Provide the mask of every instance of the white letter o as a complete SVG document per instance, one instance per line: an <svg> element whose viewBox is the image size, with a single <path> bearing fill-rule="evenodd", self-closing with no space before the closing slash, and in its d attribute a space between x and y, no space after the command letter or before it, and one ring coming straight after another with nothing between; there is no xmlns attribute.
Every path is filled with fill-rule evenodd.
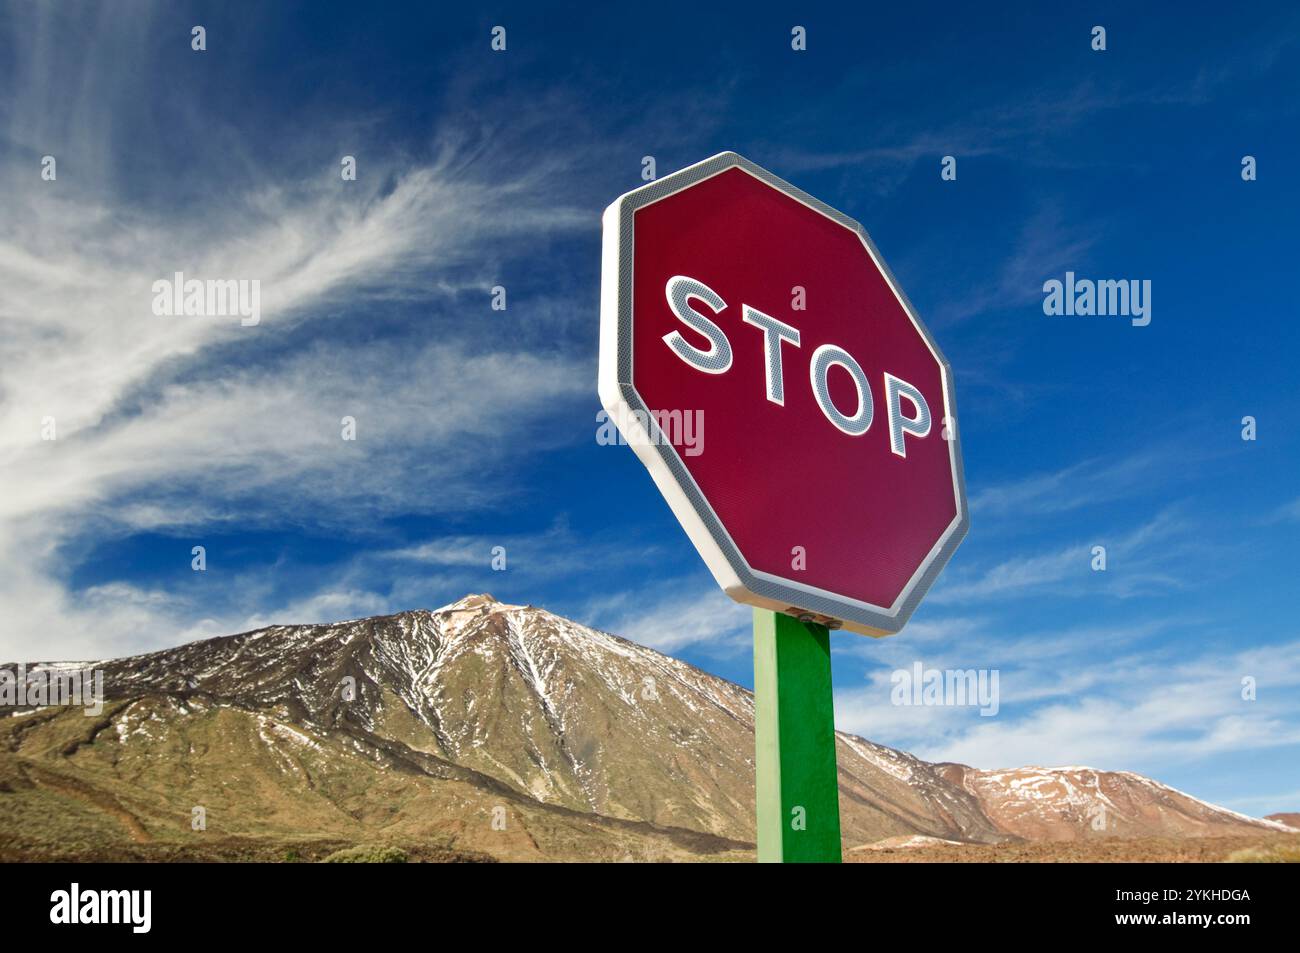
<svg viewBox="0 0 1300 953"><path fill-rule="evenodd" d="M813 353L810 363L810 380L817 403L828 420L841 431L852 436L857 436L866 432L871 424L874 410L873 401L866 375L854 358L841 348L828 344L818 347ZM847 369L854 381L858 396L858 407L853 416L846 416L837 409L831 399L828 383L829 369L833 364Z"/></svg>

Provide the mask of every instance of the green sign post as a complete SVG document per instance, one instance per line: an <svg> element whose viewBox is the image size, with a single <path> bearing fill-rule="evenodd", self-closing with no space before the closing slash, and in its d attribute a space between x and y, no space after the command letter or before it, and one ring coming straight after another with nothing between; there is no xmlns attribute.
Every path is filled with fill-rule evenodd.
<svg viewBox="0 0 1300 953"><path fill-rule="evenodd" d="M755 750L758 861L763 862L841 862L837 769L828 628L822 625L764 609L754 608Z"/></svg>

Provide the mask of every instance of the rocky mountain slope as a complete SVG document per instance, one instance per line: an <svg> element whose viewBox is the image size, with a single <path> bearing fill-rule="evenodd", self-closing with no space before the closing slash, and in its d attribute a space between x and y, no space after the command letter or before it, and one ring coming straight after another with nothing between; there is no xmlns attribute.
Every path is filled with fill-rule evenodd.
<svg viewBox="0 0 1300 953"><path fill-rule="evenodd" d="M1040 768L1032 767L1005 770L983 771L956 764L937 765L944 776L976 796L989 819L1000 829L1033 841L1071 841L1080 839L1082 831L1105 836L1137 837L1154 836L1213 836L1257 830L1287 831L1285 824L1251 818L1205 802L1132 772L1104 772L1085 767Z"/></svg>
<svg viewBox="0 0 1300 953"><path fill-rule="evenodd" d="M679 661L533 607L509 606L479 594L444 607L328 625L279 626L90 666L103 669L108 702L99 718L87 718L79 708L20 709L0 719L0 858L72 856L315 856L361 843L398 843L429 860L486 857L505 859L749 859L753 840L753 703L748 691ZM1263 829L1264 823L1219 809L1137 776L1075 769L983 772L959 765L935 765L853 736L838 735L843 837L849 846L911 835L988 844L1024 838L1066 839L1110 835L1227 833ZM1108 827L1095 826L1096 811L1104 810Z"/></svg>

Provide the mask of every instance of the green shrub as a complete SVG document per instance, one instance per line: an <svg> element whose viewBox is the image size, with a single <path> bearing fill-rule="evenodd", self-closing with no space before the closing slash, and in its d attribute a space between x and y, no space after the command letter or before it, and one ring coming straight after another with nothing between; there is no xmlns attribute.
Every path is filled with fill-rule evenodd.
<svg viewBox="0 0 1300 953"><path fill-rule="evenodd" d="M397 847L382 845L358 845L353 847L342 849L327 856L322 862L327 863L406 863L408 858L405 851Z"/></svg>

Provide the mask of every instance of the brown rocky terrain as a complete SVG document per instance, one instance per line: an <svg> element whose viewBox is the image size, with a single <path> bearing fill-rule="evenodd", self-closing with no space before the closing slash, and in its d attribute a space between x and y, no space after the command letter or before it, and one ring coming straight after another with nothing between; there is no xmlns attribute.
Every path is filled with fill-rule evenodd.
<svg viewBox="0 0 1300 953"><path fill-rule="evenodd" d="M753 704L750 692L677 660L533 607L504 605L487 596L470 596L437 611L420 610L329 625L278 626L90 666L104 670L107 703L100 717L87 718L79 708L21 708L0 719L0 858L319 859L362 845L397 845L413 859L747 860L753 857ZM1076 769L1024 769L996 772L928 762L842 732L838 739L843 836L847 847L920 836L970 846L1161 836L1249 836L1284 830L1283 826L1228 812L1136 775Z"/></svg>
<svg viewBox="0 0 1300 953"><path fill-rule="evenodd" d="M1016 841L997 845L892 841L851 849L845 852L846 862L895 863L1164 863L1187 862L1191 863L1300 861L1300 834L1261 833L1194 837L1109 837L1070 841Z"/></svg>
<svg viewBox="0 0 1300 953"><path fill-rule="evenodd" d="M1098 835L1123 837L1210 836L1268 830L1285 831L1284 825L1231 812L1134 773L1098 771L1087 767L1038 768L1034 767L987 771L954 764L937 765L944 776L976 796L988 818L1000 829L1031 841L1077 841Z"/></svg>

